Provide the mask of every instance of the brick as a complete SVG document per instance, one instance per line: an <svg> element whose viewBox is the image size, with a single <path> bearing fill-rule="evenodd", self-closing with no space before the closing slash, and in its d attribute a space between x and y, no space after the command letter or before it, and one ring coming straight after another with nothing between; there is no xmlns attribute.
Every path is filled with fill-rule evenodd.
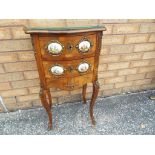
<svg viewBox="0 0 155 155"><path fill-rule="evenodd" d="M138 80L134 82L134 85L139 85L150 84L152 79L141 79L143 80Z"/></svg>
<svg viewBox="0 0 155 155"><path fill-rule="evenodd" d="M29 19L29 25L35 27L35 26L38 27L36 26L45 27L61 27L66 26L66 23L64 19Z"/></svg>
<svg viewBox="0 0 155 155"><path fill-rule="evenodd" d="M17 110L17 106L18 108L15 97L10 97L8 98L4 98L4 102L7 108L10 112L13 111Z"/></svg>
<svg viewBox="0 0 155 155"><path fill-rule="evenodd" d="M18 60L17 55L16 53L12 53L6 52L8 53L0 53L0 63L12 62L16 62Z"/></svg>
<svg viewBox="0 0 155 155"><path fill-rule="evenodd" d="M5 72L3 67L1 63L0 65L0 73L4 73Z"/></svg>
<svg viewBox="0 0 155 155"><path fill-rule="evenodd" d="M107 64L99 64L98 71L100 72L101 71L105 71L107 68Z"/></svg>
<svg viewBox="0 0 155 155"><path fill-rule="evenodd" d="M93 86L88 86L87 89L86 94L92 93L93 91ZM79 94L83 93L82 92L80 88L78 95ZM72 92L71 91L71 93L72 93Z"/></svg>
<svg viewBox="0 0 155 155"><path fill-rule="evenodd" d="M86 98L86 100L91 100L92 96L92 93L87 93ZM98 97L102 97L103 95L103 91L100 91L99 89ZM79 101L81 102L80 99ZM80 97L81 97L81 96L80 95ZM82 101L82 98L81 99ZM71 102L72 102L72 101L71 100Z"/></svg>
<svg viewBox="0 0 155 155"><path fill-rule="evenodd" d="M0 83L0 91L3 90L7 90L11 89L11 87L9 83L7 82L5 83Z"/></svg>
<svg viewBox="0 0 155 155"><path fill-rule="evenodd" d="M155 82L154 84L152 83L150 84L146 84L141 86L141 87L143 90L154 89L155 87Z"/></svg>
<svg viewBox="0 0 155 155"><path fill-rule="evenodd" d="M18 57L20 61L30 61L35 60L34 51L26 51L24 52L18 52Z"/></svg>
<svg viewBox="0 0 155 155"><path fill-rule="evenodd" d="M8 72L23 71L32 70L36 70L37 69L36 64L36 62L34 61L32 62L22 62L12 63L8 63L4 64L5 70Z"/></svg>
<svg viewBox="0 0 155 155"><path fill-rule="evenodd" d="M139 73L146 73L155 71L155 66L149 66L147 67L142 67L139 69Z"/></svg>
<svg viewBox="0 0 155 155"><path fill-rule="evenodd" d="M12 27L11 30L13 38L14 39L19 39L26 38L30 38L30 35L29 34L25 34L24 29L23 31L23 27Z"/></svg>
<svg viewBox="0 0 155 155"><path fill-rule="evenodd" d="M6 28L0 28L0 39L11 39L11 36L10 29Z"/></svg>
<svg viewBox="0 0 155 155"><path fill-rule="evenodd" d="M137 68L133 68L131 69L123 69L118 71L118 74L119 76L126 75L136 74L137 72Z"/></svg>
<svg viewBox="0 0 155 155"><path fill-rule="evenodd" d="M93 85L89 86L90 85L87 85L87 89L86 93L89 94L87 93L92 93L93 91ZM101 85L100 82L99 80L99 85ZM79 92L80 92L81 95L81 88Z"/></svg>
<svg viewBox="0 0 155 155"><path fill-rule="evenodd" d="M137 44L135 45L134 52L139 52L150 51L155 50L155 44L153 43L145 43L143 44Z"/></svg>
<svg viewBox="0 0 155 155"><path fill-rule="evenodd" d="M0 26L12 26L21 25L23 26L26 25L24 26L28 25L28 21L25 19L1 19L0 22Z"/></svg>
<svg viewBox="0 0 155 155"><path fill-rule="evenodd" d="M155 20L153 19L129 19L128 22L135 23L144 23L142 22L146 23L145 22L151 23L149 22L155 22Z"/></svg>
<svg viewBox="0 0 155 155"><path fill-rule="evenodd" d="M31 40L27 39L25 40L6 40L0 41L1 49L0 47L0 52L13 51L29 50L31 50L33 49L32 46Z"/></svg>
<svg viewBox="0 0 155 155"><path fill-rule="evenodd" d="M142 58L145 59L150 59L155 58L155 51L151 51L153 52L146 52L144 53Z"/></svg>
<svg viewBox="0 0 155 155"><path fill-rule="evenodd" d="M127 77L127 81L132 81L136 80L143 79L145 78L145 74L136 74L134 75L128 75Z"/></svg>
<svg viewBox="0 0 155 155"><path fill-rule="evenodd" d="M12 81L23 80L24 78L22 73L20 72L13 72L15 73L10 73L0 74L0 82L7 82Z"/></svg>
<svg viewBox="0 0 155 155"><path fill-rule="evenodd" d="M16 98L14 97L6 97L8 98L3 98L4 103L7 105L12 103L16 103Z"/></svg>
<svg viewBox="0 0 155 155"><path fill-rule="evenodd" d="M135 46L131 45L113 45L112 47L111 45L111 49L110 53L113 54L125 53L129 53L133 52L133 47Z"/></svg>
<svg viewBox="0 0 155 155"><path fill-rule="evenodd" d="M103 32L103 34L112 34L113 26L113 24L104 24L105 28L106 26L106 31Z"/></svg>
<svg viewBox="0 0 155 155"><path fill-rule="evenodd" d="M16 108L21 109L27 109L32 107L32 101L30 102L31 101L27 102L21 102L19 103L18 101L17 105L18 107Z"/></svg>
<svg viewBox="0 0 155 155"><path fill-rule="evenodd" d="M100 78L98 79L99 85L104 85L105 83L105 82L104 78ZM91 87L93 87L92 84Z"/></svg>
<svg viewBox="0 0 155 155"><path fill-rule="evenodd" d="M123 76L119 76L121 77L112 77L105 79L105 84L108 84L120 82L124 82L125 81L125 77Z"/></svg>
<svg viewBox="0 0 155 155"><path fill-rule="evenodd" d="M121 59L121 61L125 61L136 60L141 59L143 53L134 53L130 54L125 54L121 55L120 61Z"/></svg>
<svg viewBox="0 0 155 155"><path fill-rule="evenodd" d="M129 35L125 36L125 44L139 43L147 42L149 35L147 34L136 34L132 35Z"/></svg>
<svg viewBox="0 0 155 155"><path fill-rule="evenodd" d="M31 102L33 107L38 107L42 106L41 100L32 100ZM53 98L52 96L52 105L57 104L58 104L58 98Z"/></svg>
<svg viewBox="0 0 155 155"><path fill-rule="evenodd" d="M4 110L0 105L0 112L4 112Z"/></svg>
<svg viewBox="0 0 155 155"><path fill-rule="evenodd" d="M121 89L123 89L123 92L136 92L142 90L141 87L142 86L136 85L138 86L133 86L133 85L129 87L125 87Z"/></svg>
<svg viewBox="0 0 155 155"><path fill-rule="evenodd" d="M103 91L103 95L106 96L108 96L120 94L122 93L122 88L116 88L118 89L105 90Z"/></svg>
<svg viewBox="0 0 155 155"><path fill-rule="evenodd" d="M38 71L27 71L23 73L26 80L27 79L34 79L39 78L39 76Z"/></svg>
<svg viewBox="0 0 155 155"><path fill-rule="evenodd" d="M65 97L65 95L69 95L69 91L61 90L57 91L55 91L51 92L52 97L60 97L64 95Z"/></svg>
<svg viewBox="0 0 155 155"><path fill-rule="evenodd" d="M150 79L151 81L151 83L155 83L155 78Z"/></svg>
<svg viewBox="0 0 155 155"><path fill-rule="evenodd" d="M105 55L109 53L110 51L110 47L108 46L102 46L101 51L101 55Z"/></svg>
<svg viewBox="0 0 155 155"><path fill-rule="evenodd" d="M80 94L82 93L82 90L80 89L76 89L78 90L74 90L70 92L71 95ZM88 88L89 88L87 85L87 91L88 93Z"/></svg>
<svg viewBox="0 0 155 155"><path fill-rule="evenodd" d="M58 99L58 104L67 103L76 102L74 101L78 102L76 101L81 101L82 100L81 95L82 94L74 94L76 95L72 95L60 96ZM88 95L87 96L88 98Z"/></svg>
<svg viewBox="0 0 155 155"><path fill-rule="evenodd" d="M118 23L127 23L128 21L128 19L100 19L100 23L115 23L113 24Z"/></svg>
<svg viewBox="0 0 155 155"><path fill-rule="evenodd" d="M155 70L154 72L150 72L146 74L146 78L151 78L155 77Z"/></svg>
<svg viewBox="0 0 155 155"><path fill-rule="evenodd" d="M29 93L32 94L36 94L40 92L40 86L35 87L37 86L33 87L28 87Z"/></svg>
<svg viewBox="0 0 155 155"><path fill-rule="evenodd" d="M41 107L42 105L41 100L35 100L31 101L33 107ZM52 97L52 104L54 104L53 101L54 99Z"/></svg>
<svg viewBox="0 0 155 155"><path fill-rule="evenodd" d="M145 33L155 32L155 23L144 23L146 24L141 24L140 28L140 32Z"/></svg>
<svg viewBox="0 0 155 155"><path fill-rule="evenodd" d="M148 66L150 62L150 60L142 60L138 61L132 61L130 65L131 67L135 67Z"/></svg>
<svg viewBox="0 0 155 155"><path fill-rule="evenodd" d="M155 42L155 34L151 34L149 40L149 42Z"/></svg>
<svg viewBox="0 0 155 155"><path fill-rule="evenodd" d="M98 25L98 20L96 19L67 19L66 22L67 26L91 26Z"/></svg>
<svg viewBox="0 0 155 155"><path fill-rule="evenodd" d="M9 90L0 92L0 95L3 97L11 97L15 96L24 95L28 94L28 93L27 89L12 89L14 90Z"/></svg>
<svg viewBox="0 0 155 155"><path fill-rule="evenodd" d="M137 60L140 60L142 56L143 53L134 53L130 54L125 54L121 55L121 56L120 60L123 61Z"/></svg>
<svg viewBox="0 0 155 155"><path fill-rule="evenodd" d="M132 86L132 83L134 82L130 81L128 82L116 83L115 86L115 88L122 88Z"/></svg>
<svg viewBox="0 0 155 155"><path fill-rule="evenodd" d="M37 94L31 94L31 95L17 96L17 102L24 102L28 101L37 100L39 99L39 95Z"/></svg>
<svg viewBox="0 0 155 155"><path fill-rule="evenodd" d="M155 59L151 59L150 65L155 65Z"/></svg>
<svg viewBox="0 0 155 155"><path fill-rule="evenodd" d="M101 77L105 78L109 77L113 77L116 76L116 71L103 71L105 72L100 72L99 75L101 74L102 76Z"/></svg>
<svg viewBox="0 0 155 155"><path fill-rule="evenodd" d="M133 33L137 33L139 30L139 24L116 24L118 25L114 25L113 30L113 34L120 34Z"/></svg>
<svg viewBox="0 0 155 155"><path fill-rule="evenodd" d="M15 88L23 88L27 87L38 86L40 82L38 79L33 80L35 79L31 80L29 80L17 81L11 82L12 87Z"/></svg>
<svg viewBox="0 0 155 155"><path fill-rule="evenodd" d="M106 70L111 70L122 69L130 67L129 66L129 62L121 62L117 63L114 63L108 64L108 69Z"/></svg>
<svg viewBox="0 0 155 155"><path fill-rule="evenodd" d="M123 44L124 38L124 36L122 35L104 35L102 41L103 45L107 45L118 44Z"/></svg>
<svg viewBox="0 0 155 155"><path fill-rule="evenodd" d="M114 62L118 62L120 58L120 56L118 55L110 55L106 56L100 56L99 64L100 62L101 64L104 63Z"/></svg>
<svg viewBox="0 0 155 155"><path fill-rule="evenodd" d="M109 90L114 88L114 84L106 84L102 85L102 87L100 89L100 91L105 90Z"/></svg>

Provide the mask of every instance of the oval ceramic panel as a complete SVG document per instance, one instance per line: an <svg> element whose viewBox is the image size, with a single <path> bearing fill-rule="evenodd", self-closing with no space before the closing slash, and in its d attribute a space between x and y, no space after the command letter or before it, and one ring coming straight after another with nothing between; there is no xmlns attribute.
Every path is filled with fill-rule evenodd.
<svg viewBox="0 0 155 155"><path fill-rule="evenodd" d="M90 42L86 40L82 41L81 41L78 46L79 50L79 51L84 52L88 52L91 46Z"/></svg>
<svg viewBox="0 0 155 155"><path fill-rule="evenodd" d="M51 67L50 72L51 70L52 74L57 75L62 75L64 72L64 68L58 65L54 65L56 66Z"/></svg>
<svg viewBox="0 0 155 155"><path fill-rule="evenodd" d="M82 73L86 72L89 68L89 64L85 62L83 63L81 63L78 67L78 71Z"/></svg>
<svg viewBox="0 0 155 155"><path fill-rule="evenodd" d="M54 55L58 55L62 53L62 50L63 48L61 44L57 42L53 42L48 45L48 49L49 53Z"/></svg>

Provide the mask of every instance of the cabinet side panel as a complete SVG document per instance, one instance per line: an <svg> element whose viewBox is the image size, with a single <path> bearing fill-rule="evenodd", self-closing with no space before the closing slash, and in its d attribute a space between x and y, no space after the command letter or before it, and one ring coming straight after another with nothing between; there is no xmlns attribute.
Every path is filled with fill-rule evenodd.
<svg viewBox="0 0 155 155"><path fill-rule="evenodd" d="M46 84L45 79L43 66L41 56L41 52L40 47L39 38L38 34L31 34L32 40L33 45L35 54L36 61L39 75L41 87L46 88Z"/></svg>

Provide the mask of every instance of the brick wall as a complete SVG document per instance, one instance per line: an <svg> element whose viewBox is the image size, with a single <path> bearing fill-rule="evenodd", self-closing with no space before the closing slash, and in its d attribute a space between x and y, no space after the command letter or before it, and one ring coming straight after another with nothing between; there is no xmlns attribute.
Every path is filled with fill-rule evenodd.
<svg viewBox="0 0 155 155"><path fill-rule="evenodd" d="M29 108L41 105L38 94L39 92L39 82L37 69L31 42L29 35L25 34L22 29L23 25L32 26L74 26L104 24L108 30L104 34L103 42L100 59L99 70L99 80L101 88L100 89L99 96L106 96L123 93L155 88L155 19L147 19L129 20L125 19L117 20L79 20L19 20L13 19L11 20L0 20L0 94L3 98L7 108L11 111L19 109ZM81 100L81 90L77 90L70 92L52 89L53 103L61 103ZM89 84L87 98L91 98L92 88L91 84ZM1 106L0 111L2 111Z"/></svg>

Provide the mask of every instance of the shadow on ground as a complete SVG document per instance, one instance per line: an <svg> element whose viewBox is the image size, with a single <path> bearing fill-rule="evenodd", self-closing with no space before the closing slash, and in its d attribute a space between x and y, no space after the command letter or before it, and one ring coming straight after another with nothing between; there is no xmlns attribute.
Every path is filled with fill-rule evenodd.
<svg viewBox="0 0 155 155"><path fill-rule="evenodd" d="M89 115L89 102L85 105L81 102L73 103L62 105L57 105L53 107L53 130L47 132L47 115L44 109L40 108L27 110L20 110L15 112L7 113L0 113L0 134L3 135L34 135L38 134L65 135L89 135L87 134L94 135L110 135L108 134L116 135L137 134L135 135L148 134L155 135L155 100L150 100L149 97L151 95L155 95L155 90L151 90L153 91L148 91L137 93L121 95L104 98L98 98L97 102L94 108L94 113L97 123L95 127L91 126Z"/></svg>

